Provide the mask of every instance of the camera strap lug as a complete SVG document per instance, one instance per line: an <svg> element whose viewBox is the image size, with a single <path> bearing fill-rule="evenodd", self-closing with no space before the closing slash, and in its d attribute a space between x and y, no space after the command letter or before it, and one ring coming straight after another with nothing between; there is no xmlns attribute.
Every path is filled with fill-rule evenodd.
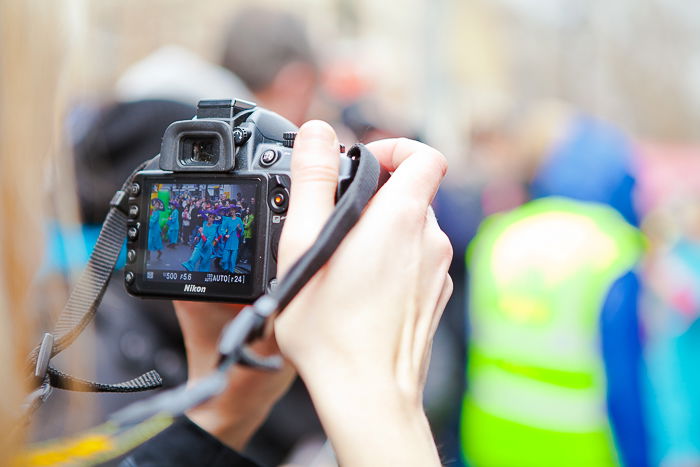
<svg viewBox="0 0 700 467"><path fill-rule="evenodd" d="M114 195L110 203L110 208L115 208L127 215L129 214L128 209L128 196L126 190L118 190Z"/></svg>

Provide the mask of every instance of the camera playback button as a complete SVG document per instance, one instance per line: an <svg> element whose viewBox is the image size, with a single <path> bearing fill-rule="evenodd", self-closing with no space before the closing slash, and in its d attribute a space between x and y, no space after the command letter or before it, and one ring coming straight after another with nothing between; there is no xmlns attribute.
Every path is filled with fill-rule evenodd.
<svg viewBox="0 0 700 467"><path fill-rule="evenodd" d="M279 153L273 149L268 149L261 154L260 161L260 165L264 167L268 167L276 163L279 158Z"/></svg>
<svg viewBox="0 0 700 467"><path fill-rule="evenodd" d="M127 231L127 236L129 240L134 241L138 238L139 231L137 226L131 226Z"/></svg>
<svg viewBox="0 0 700 467"><path fill-rule="evenodd" d="M135 276L133 272L129 271L130 272L126 272L125 277L125 282L130 285L131 283L132 285L135 279Z"/></svg>
<svg viewBox="0 0 700 467"><path fill-rule="evenodd" d="M141 187L139 183L135 182L129 186L129 195L133 197L135 197L139 195L141 191Z"/></svg>

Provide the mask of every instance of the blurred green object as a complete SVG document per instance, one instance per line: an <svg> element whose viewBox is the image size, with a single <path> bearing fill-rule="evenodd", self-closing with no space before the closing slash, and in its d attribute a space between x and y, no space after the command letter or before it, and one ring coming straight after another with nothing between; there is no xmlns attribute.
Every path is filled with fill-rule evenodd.
<svg viewBox="0 0 700 467"><path fill-rule="evenodd" d="M642 251L642 235L613 209L603 205L554 197L529 202L510 212L489 217L481 226L467 253L467 262L471 273L470 346L468 353L468 390L464 399L461 426L462 451L469 464L477 466L603 466L620 464L606 410L606 379L600 347L599 317L611 285L636 264Z"/></svg>
<svg viewBox="0 0 700 467"><path fill-rule="evenodd" d="M164 208L162 212L161 210L159 224L162 231L166 224L169 217L171 211L170 204L170 198L171 194L170 190L159 190L157 196L163 203Z"/></svg>

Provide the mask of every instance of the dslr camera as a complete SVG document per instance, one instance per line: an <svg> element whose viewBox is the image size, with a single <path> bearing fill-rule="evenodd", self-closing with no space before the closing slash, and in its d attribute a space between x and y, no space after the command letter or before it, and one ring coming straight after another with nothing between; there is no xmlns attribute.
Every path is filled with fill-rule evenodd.
<svg viewBox="0 0 700 467"><path fill-rule="evenodd" d="M124 278L128 292L135 296L174 299L250 303L276 285L278 245L289 202L291 152L298 127L279 115L247 101L236 100L201 100L194 120L173 122L163 136L160 154L147 163L144 169L136 173L128 190L127 259ZM341 144L338 155L341 159L337 198L343 194L354 177L359 160L347 157Z"/></svg>

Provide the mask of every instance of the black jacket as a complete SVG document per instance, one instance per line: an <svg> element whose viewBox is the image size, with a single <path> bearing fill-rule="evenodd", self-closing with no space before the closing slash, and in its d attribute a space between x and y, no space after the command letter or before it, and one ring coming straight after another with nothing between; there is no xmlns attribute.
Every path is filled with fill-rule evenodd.
<svg viewBox="0 0 700 467"><path fill-rule="evenodd" d="M137 448L125 459L121 462L120 467L177 467L181 466L242 467L259 467L259 464L238 453L201 428L186 417L179 417L174 424L153 438Z"/></svg>

